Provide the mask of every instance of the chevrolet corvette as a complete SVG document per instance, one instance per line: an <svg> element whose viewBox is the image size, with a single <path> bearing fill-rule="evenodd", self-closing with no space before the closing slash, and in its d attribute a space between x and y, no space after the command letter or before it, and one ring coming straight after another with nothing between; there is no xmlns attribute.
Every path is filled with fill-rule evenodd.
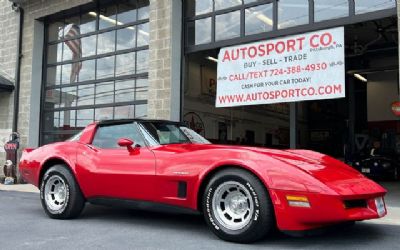
<svg viewBox="0 0 400 250"><path fill-rule="evenodd" d="M79 216L86 203L105 205L117 205L145 209L155 206L167 209L172 208L203 214L206 221L212 231L223 240L244 243L253 242L263 238L276 228L285 232L301 232L333 225L383 217L387 213L384 198L386 190L354 169L340 161L323 154L307 150L279 150L251 147L220 145L214 145L192 130L180 123L168 121L131 119L133 120L122 120L99 121L89 125L79 133L67 141L50 144L34 149L30 148L25 149L20 161L19 170L23 179L39 188L41 203L48 216L55 219L67 219Z"/></svg>

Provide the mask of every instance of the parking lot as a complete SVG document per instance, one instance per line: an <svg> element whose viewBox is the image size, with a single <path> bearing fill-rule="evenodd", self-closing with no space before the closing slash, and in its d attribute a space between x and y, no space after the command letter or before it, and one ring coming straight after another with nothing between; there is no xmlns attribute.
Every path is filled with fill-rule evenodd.
<svg viewBox="0 0 400 250"><path fill-rule="evenodd" d="M142 249L266 249L387 249L396 249L400 244L400 183L387 182L381 184L390 190L386 198L389 213L387 217L377 220L361 222L350 228L334 228L320 235L295 238L281 234L276 234L260 242L249 245L234 244L222 241L215 237L208 229L201 216L179 215L175 214L119 209L88 205L79 219L65 221L51 220L45 215L41 207L37 193L32 193L5 191L0 191L0 249Z"/></svg>

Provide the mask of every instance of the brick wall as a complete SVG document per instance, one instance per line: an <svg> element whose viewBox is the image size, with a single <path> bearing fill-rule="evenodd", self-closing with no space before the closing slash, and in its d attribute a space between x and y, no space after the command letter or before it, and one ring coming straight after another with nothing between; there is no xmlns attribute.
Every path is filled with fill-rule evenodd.
<svg viewBox="0 0 400 250"><path fill-rule="evenodd" d="M150 30L149 53L149 84L148 117L156 119L170 119L171 113L170 107L171 99L171 24L172 0L164 1L150 0Z"/></svg>
<svg viewBox="0 0 400 250"><path fill-rule="evenodd" d="M46 16L87 3L92 2L89 0L28 0L24 5L25 15L23 35L23 42L21 67L20 104L18 130L21 135L21 146L25 147L27 144L29 128L30 104L31 81L32 71L33 31L34 20ZM0 71L2 75L9 78L14 76L15 72L15 64L17 45L17 39L19 15L11 9L11 3L7 0L0 0L0 34L2 34L0 40ZM13 95L8 93L0 93L0 129L11 128L13 107ZM0 167L5 159L5 155L0 152Z"/></svg>
<svg viewBox="0 0 400 250"><path fill-rule="evenodd" d="M14 82L15 69L16 51L17 47L16 43L18 28L17 24L18 18L18 14L13 11L11 7L11 3L7 0L0 0L0 32L1 36L0 43L0 74L4 77L13 82ZM12 128L13 92L0 92L0 130L4 131ZM4 162L5 158L5 153L0 152L0 166L2 166ZM0 140L4 140L1 137ZM0 175L3 173L0 171ZM1 142L0 146L2 146Z"/></svg>

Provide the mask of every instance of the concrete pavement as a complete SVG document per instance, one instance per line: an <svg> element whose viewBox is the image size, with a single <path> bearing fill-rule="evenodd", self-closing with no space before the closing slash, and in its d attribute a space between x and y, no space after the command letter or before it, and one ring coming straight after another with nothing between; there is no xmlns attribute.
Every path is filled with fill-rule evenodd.
<svg viewBox="0 0 400 250"><path fill-rule="evenodd" d="M400 183L390 182L379 183L383 186L389 191L385 198L386 205L388 213L385 217L378 220L371 220L370 223L379 224L393 225L400 226ZM8 185L0 184L0 191L13 191L22 192L35 193L39 193L38 188L30 184L26 184Z"/></svg>
<svg viewBox="0 0 400 250"><path fill-rule="evenodd" d="M8 185L0 184L0 190L3 191L9 191L24 192L35 193L39 193L39 192L38 188L30 184L22 184Z"/></svg>
<svg viewBox="0 0 400 250"><path fill-rule="evenodd" d="M385 217L378 220L371 220L370 223L391 225L400 226L400 183L390 182L379 183L383 186L389 191L385 198L386 205L388 213ZM11 191L22 192L35 193L39 193L38 188L30 184L24 184L8 185L0 184L0 191Z"/></svg>
<svg viewBox="0 0 400 250"><path fill-rule="evenodd" d="M373 220L357 223L354 227L331 230L320 235L303 237L290 237L283 234L276 234L254 244L234 244L220 240L211 233L201 216L185 215L113 208L95 206L88 204L80 217L74 220L53 220L48 218L42 209L39 198L39 194L33 193L6 191L0 191L0 249L20 250L75 249L124 249L173 250L177 249L194 250L204 249L211 250L220 250L224 249L235 250L264 250L293 249L316 250L325 249L358 250L397 249L400 244L400 226L386 223L377 223Z"/></svg>
<svg viewBox="0 0 400 250"><path fill-rule="evenodd" d="M389 190L386 200L388 215L384 218L356 223L354 227L330 231L321 235L295 238L280 234L274 235L254 244L246 245L228 243L220 240L210 232L201 216L193 216L103 207L87 204L83 213L77 220L51 220L45 214L41 206L37 188L29 184L17 185L0 185L0 249L36 249L40 250L53 249L103 249L183 249L187 250L210 249L218 250L223 249L237 250L244 249L303 249L307 250L320 249L358 249L362 250L391 249L397 249L400 243L400 183L386 182L381 184Z"/></svg>

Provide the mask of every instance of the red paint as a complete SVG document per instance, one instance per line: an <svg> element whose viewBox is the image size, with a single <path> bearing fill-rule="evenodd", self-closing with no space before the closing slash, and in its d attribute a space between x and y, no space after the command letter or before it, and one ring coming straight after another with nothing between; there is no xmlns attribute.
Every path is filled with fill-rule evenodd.
<svg viewBox="0 0 400 250"><path fill-rule="evenodd" d="M374 182L366 178L358 172L340 161L319 153L305 150L280 150L246 147L217 145L179 144L159 146L147 148L143 147L130 150L126 148L103 150L90 145L97 124L91 124L84 130L79 142L64 142L47 145L34 150L24 151L19 168L22 175L28 182L38 186L40 170L49 159L61 159L71 168L86 198L101 196L151 201L179 206L187 208L197 209L199 204L197 204L200 186L208 174L222 166L234 166L248 170L258 177L267 188L271 196L279 229L284 230L305 230L341 222L379 218L372 199L386 195L386 190ZM285 195L298 195L305 196L310 200L311 208L303 208L289 207ZM364 208L344 209L343 201L350 199L368 199L368 207ZM177 198L178 181L187 181L187 198Z"/></svg>
<svg viewBox="0 0 400 250"><path fill-rule="evenodd" d="M238 48L234 48L225 50L222 58L222 62L228 61L245 60L251 59L257 57L262 57L269 56L273 54L281 54L285 52L293 52L302 51L304 46L305 37L299 37L294 39L270 41L256 45L251 45ZM325 38L326 34L324 34L320 37L316 35L318 39L317 41L323 44L327 43Z"/></svg>
<svg viewBox="0 0 400 250"><path fill-rule="evenodd" d="M330 46L333 42L333 37L331 33L327 32L321 35L317 34L311 36L310 41L310 45L312 48L316 48L321 47L321 46L326 47Z"/></svg>

